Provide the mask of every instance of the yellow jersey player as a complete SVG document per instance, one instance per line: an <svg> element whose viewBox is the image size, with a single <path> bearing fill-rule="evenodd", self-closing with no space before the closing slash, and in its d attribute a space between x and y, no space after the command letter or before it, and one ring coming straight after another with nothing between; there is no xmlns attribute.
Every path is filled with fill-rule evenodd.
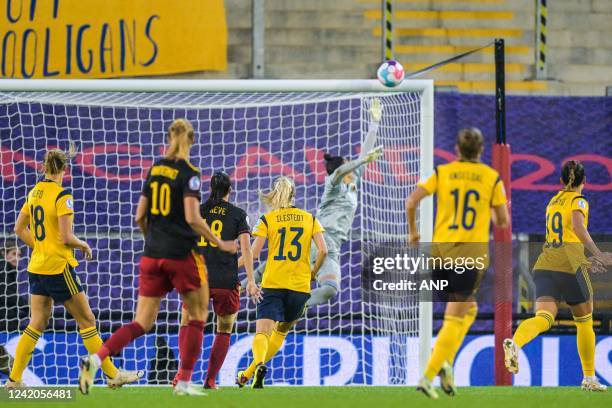
<svg viewBox="0 0 612 408"><path fill-rule="evenodd" d="M33 250L27 269L29 278L30 298L30 321L20 338L16 350L14 361L6 387L11 388L23 387L22 375L30 359L39 338L47 327L54 303L61 303L76 320L84 345L91 354L97 351L103 344L96 327L96 321L75 270L78 263L73 254L74 249L79 249L87 260L92 259L92 251L88 244L74 235L72 228L74 213L74 200L70 191L62 187L62 180L68 164L68 155L60 150L49 150L45 156L44 163L45 177L30 191L17 219L15 229L17 236ZM144 372L123 371L116 368L110 359L106 359L102 366L107 377L107 384L112 388L140 380Z"/></svg>
<svg viewBox="0 0 612 408"><path fill-rule="evenodd" d="M460 159L437 167L435 173L426 180L419 182L417 187L407 200L406 206L409 229L409 241L413 244L418 243L420 239L416 222L416 211L421 200L428 195L436 194L436 218L433 237L432 257L439 259L453 259L455 264L450 266L445 262L443 267L438 263L432 272L434 280L446 280L448 285L444 293L447 303L443 323L426 369L417 389L430 398L439 398L432 384L434 377L439 374L443 391L452 397L456 392L453 377L452 365L455 356L476 316L477 306L474 296L488 264L488 246L491 220L500 227L507 227L508 215L504 188L498 172L479 160L483 151L483 137L479 129L469 128L459 131L455 150ZM459 267L459 258L469 258L481 260Z"/></svg>
<svg viewBox="0 0 612 408"><path fill-rule="evenodd" d="M280 348L289 330L301 316L311 293L311 284L324 261L328 251L323 235L324 229L316 218L308 212L293 206L295 195L295 187L293 181L286 177L278 177L271 192L262 196L262 200L271 210L260 218L253 232L255 238L252 249L254 259L258 258L266 241L268 242L268 255L262 281L262 300L257 305L256 333L252 345L253 361L247 369L238 373L236 383L242 388L254 374L253 388L263 388L263 383L267 369L264 363L270 359ZM317 248L317 254L313 268L310 263L310 247L313 239Z"/></svg>
<svg viewBox="0 0 612 408"><path fill-rule="evenodd" d="M518 350L539 335L552 327L558 310L557 302L564 301L570 306L577 330L577 346L584 377L580 388L589 391L605 391L607 387L601 384L595 375L595 348L596 342L592 318L593 307L592 298L592 289L588 272L589 267L606 266L612 265L612 258L609 253L602 253L596 246L587 230L589 212L589 205L582 193L585 181L585 171L583 165L576 161L568 161L562 166L561 182L565 187L551 199L546 209L546 241L534 267L534 279L536 286L536 316L521 322L512 339L505 339L503 343L506 368L512 373L518 373ZM592 263L585 257L584 246L595 256Z"/></svg>

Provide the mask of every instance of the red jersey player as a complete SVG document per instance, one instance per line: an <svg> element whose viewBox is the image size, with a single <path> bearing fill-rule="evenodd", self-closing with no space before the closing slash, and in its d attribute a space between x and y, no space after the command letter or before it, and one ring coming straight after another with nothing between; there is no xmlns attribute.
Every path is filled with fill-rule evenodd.
<svg viewBox="0 0 612 408"><path fill-rule="evenodd" d="M124 325L107 340L98 352L82 359L80 363L79 388L84 394L88 394L101 361L110 355L117 355L127 345L150 330L155 322L159 311L161 299L174 288L179 292L190 317L188 324L180 328L179 335L180 364L174 395L205 395L189 384L194 366L201 353L204 326L206 319L208 299L208 288L206 280L200 277L206 275L203 259L195 250L199 237L204 236L224 251L235 252L237 247L233 241L222 241L215 236L200 215L199 204L201 180L200 171L189 163L189 152L194 140L194 131L192 125L184 119L177 119L170 125L168 136L169 145L165 157L157 161L149 171L136 211L136 221L145 236L144 254L140 260L139 293L135 320Z"/></svg>

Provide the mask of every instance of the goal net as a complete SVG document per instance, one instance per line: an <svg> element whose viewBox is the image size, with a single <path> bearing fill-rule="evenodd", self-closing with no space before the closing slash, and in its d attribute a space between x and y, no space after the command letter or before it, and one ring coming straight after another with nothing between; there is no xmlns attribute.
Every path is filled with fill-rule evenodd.
<svg viewBox="0 0 612 408"><path fill-rule="evenodd" d="M1 227L4 248L16 239L11 231L27 193L40 177L39 167L47 148L67 149L71 141L79 147L63 183L75 195L75 232L92 246L95 260L81 263L76 271L84 285L103 337L134 317L139 260L144 242L132 219L145 174L155 159L163 154L167 128L173 119L184 117L195 126L197 138L191 153L191 162L203 171L203 197L207 197L208 181L213 171L226 170L234 181L231 201L248 212L252 225L264 211L256 192L269 189L274 178L281 174L293 177L297 188L296 205L314 213L322 195L325 177L324 152L355 159L368 128L371 99L379 97L384 108L376 145L384 145L384 156L365 170L359 189L359 205L349 238L341 250L341 286L338 296L328 304L310 308L269 366L269 383L298 385L393 384L415 383L419 360L429 353L431 330L431 309L418 303L418 295L394 296L381 307L375 298L363 299L361 283L364 245L368 242L403 242L407 234L404 211L405 199L420 177L432 168L432 82L408 81L391 91L372 81L336 81L332 84L310 81L289 81L279 90L264 83L230 81L226 90L208 81L94 81L98 91L74 88L74 82L65 81L66 89L0 91ZM175 291L162 302L161 313L154 329L131 345L114 361L127 369L142 369L147 372L142 384L168 383L173 377L178 365L178 329L180 302ZM61 306L56 306L48 329L41 338L23 380L28 384L75 384L79 357L86 353L73 322ZM27 324L27 264L29 253L21 242L22 256L15 268L8 261L0 279L0 343L12 355L21 329ZM219 378L220 385L232 385L236 371L248 363L256 309L244 296L229 352ZM209 317L203 353L194 375L194 381L202 381L213 339L214 323ZM421 210L420 219L424 240L431 226L430 203Z"/></svg>

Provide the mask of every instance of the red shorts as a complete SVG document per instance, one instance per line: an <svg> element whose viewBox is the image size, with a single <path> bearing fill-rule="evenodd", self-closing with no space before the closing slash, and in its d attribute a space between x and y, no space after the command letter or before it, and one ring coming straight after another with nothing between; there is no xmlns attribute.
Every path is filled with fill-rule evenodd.
<svg viewBox="0 0 612 408"><path fill-rule="evenodd" d="M237 313L240 307L240 291L236 288L232 289L218 288L209 288L210 300L212 300L214 313L219 316L231 315ZM186 309L184 302L182 305L182 309Z"/></svg>
<svg viewBox="0 0 612 408"><path fill-rule="evenodd" d="M231 289L215 288L210 288L210 298L213 303L213 309L215 314L221 316L229 315L237 313L240 307L240 296L238 288Z"/></svg>
<svg viewBox="0 0 612 408"><path fill-rule="evenodd" d="M139 295L150 297L163 297L174 288L181 294L196 290L201 287L202 281L206 276L206 271L203 256L192 252L182 259L154 258L143 256L140 261L139 282Z"/></svg>

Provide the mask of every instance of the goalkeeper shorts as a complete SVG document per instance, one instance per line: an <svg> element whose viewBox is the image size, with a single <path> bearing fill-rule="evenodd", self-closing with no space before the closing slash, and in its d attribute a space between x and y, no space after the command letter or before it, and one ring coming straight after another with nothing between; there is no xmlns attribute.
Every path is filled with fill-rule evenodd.
<svg viewBox="0 0 612 408"><path fill-rule="evenodd" d="M28 272L30 290L30 294L51 297L57 303L63 303L71 298L75 295L83 291L81 283L73 267L67 264L62 274L49 275L37 274Z"/></svg>
<svg viewBox="0 0 612 408"><path fill-rule="evenodd" d="M536 298L546 297L550 297L558 301L564 301L571 306L589 301L592 297L592 288L588 272L579 268L575 274L545 270L534 270L534 281L536 285Z"/></svg>

